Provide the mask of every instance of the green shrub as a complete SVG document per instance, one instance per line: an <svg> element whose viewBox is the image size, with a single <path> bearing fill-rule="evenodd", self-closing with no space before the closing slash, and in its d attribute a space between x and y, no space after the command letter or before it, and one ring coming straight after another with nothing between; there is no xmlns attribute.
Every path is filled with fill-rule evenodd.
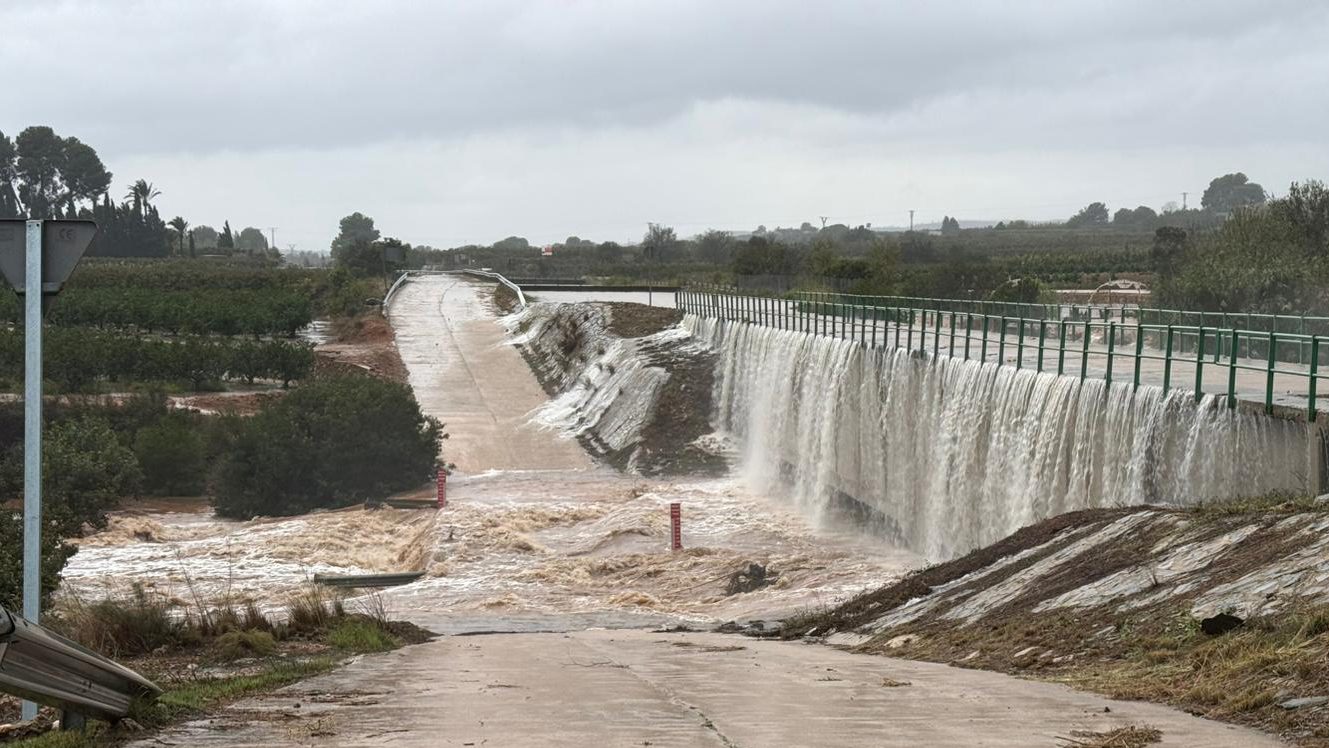
<svg viewBox="0 0 1329 748"><path fill-rule="evenodd" d="M125 496L134 495L140 488L142 477L135 455L117 439L108 421L103 417L86 414L50 425L43 441L43 510L45 531L64 537L80 535L84 524L100 529L106 525L106 512ZM0 495L22 496L23 490L23 444L18 442L10 448L0 468Z"/></svg>
<svg viewBox="0 0 1329 748"><path fill-rule="evenodd" d="M399 643L393 636L371 620L360 618L346 618L328 633L328 643L336 648L357 653L369 653L389 651L398 647Z"/></svg>
<svg viewBox="0 0 1329 748"><path fill-rule="evenodd" d="M206 484L207 461L204 449L204 441L199 429L185 413L168 413L157 423L138 430L134 439L133 451L142 470L144 491L157 495L188 496L202 494Z"/></svg>
<svg viewBox="0 0 1329 748"><path fill-rule="evenodd" d="M0 605L16 613L22 611L22 579L23 525L21 512L0 508ZM62 571L68 559L76 552L76 548L67 544L59 534L47 531L42 535L42 569L41 590L42 598L46 601L59 585Z"/></svg>
<svg viewBox="0 0 1329 748"><path fill-rule="evenodd" d="M237 518L298 514L322 507L340 507L411 488L428 480L436 469L442 434L440 423L424 415L408 386L361 375L345 374L310 381L256 415L235 423L235 432L217 467L214 482L214 504L218 515Z"/></svg>
<svg viewBox="0 0 1329 748"><path fill-rule="evenodd" d="M244 630L242 631L233 631L223 634L216 639L213 646L218 658L228 662L248 657L261 657L270 655L276 651L276 640L270 632L261 630Z"/></svg>

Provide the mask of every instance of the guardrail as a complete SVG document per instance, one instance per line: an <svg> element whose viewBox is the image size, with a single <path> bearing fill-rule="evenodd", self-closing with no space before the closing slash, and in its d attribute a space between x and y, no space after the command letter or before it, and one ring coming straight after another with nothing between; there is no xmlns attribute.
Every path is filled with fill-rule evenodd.
<svg viewBox="0 0 1329 748"><path fill-rule="evenodd" d="M84 717L94 717L115 721L128 715L130 706L135 698L144 697L154 698L162 692L152 681L78 644L0 608L0 690L34 702L63 710L62 728L81 727Z"/></svg>
<svg viewBox="0 0 1329 748"><path fill-rule="evenodd" d="M1110 383L1128 378L1137 389L1144 374L1159 381L1165 393L1178 383L1177 369L1194 374L1188 382L1198 402L1206 391L1206 374L1219 377L1228 407L1237 407L1239 380L1255 392L1241 398L1263 403L1266 412L1274 411L1276 378L1291 379L1299 384L1295 397L1305 397L1305 417L1316 421L1318 389L1328 336L1304 334L1115 319L1032 318L939 308L846 303L839 294L792 294L785 296L737 293L730 289L691 287L676 294L676 307L687 313L845 339L875 348L899 348L1008 365L1081 378L1100 377Z"/></svg>
<svg viewBox="0 0 1329 748"><path fill-rule="evenodd" d="M388 313L388 308L392 298L403 284L413 275L417 274L417 271L404 271L391 286L385 294L383 301L380 307L381 314L386 317Z"/></svg>
<svg viewBox="0 0 1329 748"><path fill-rule="evenodd" d="M495 280L514 291L518 299L518 308L524 310L527 306L527 301L521 287L509 280L499 273L490 271L466 269L460 272L475 276L487 278Z"/></svg>

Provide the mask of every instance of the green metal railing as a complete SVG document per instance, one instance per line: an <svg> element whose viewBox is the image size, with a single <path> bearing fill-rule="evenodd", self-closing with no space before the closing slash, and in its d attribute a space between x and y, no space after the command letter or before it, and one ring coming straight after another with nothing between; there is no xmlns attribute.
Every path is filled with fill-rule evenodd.
<svg viewBox="0 0 1329 748"><path fill-rule="evenodd" d="M716 287L689 287L676 292L676 307L687 313L854 341L871 348L897 348L959 358L994 362L1085 379L1099 374L1109 383L1128 378L1137 389L1144 375L1157 376L1165 393L1178 385L1178 368L1193 367L1192 391L1197 402L1205 393L1205 371L1223 373L1227 407L1237 407L1239 379L1244 376L1261 391L1254 401L1263 402L1266 412L1273 412L1276 380L1292 378L1301 384L1295 394L1306 398L1305 418L1316 421L1318 385L1328 336L1292 332L1156 322L1108 317L1029 317L972 310L854 302L877 298L814 293L773 296Z"/></svg>
<svg viewBox="0 0 1329 748"><path fill-rule="evenodd" d="M859 295L829 292L792 292L786 295L794 299L827 301L854 305L898 307L944 311L970 312L1030 319L1115 320L1125 323L1167 324L1228 330L1235 328L1250 331L1329 336L1329 316L1262 314L1258 313L1209 312L1144 307L1128 304L1090 304L1068 303L1039 304L925 297Z"/></svg>

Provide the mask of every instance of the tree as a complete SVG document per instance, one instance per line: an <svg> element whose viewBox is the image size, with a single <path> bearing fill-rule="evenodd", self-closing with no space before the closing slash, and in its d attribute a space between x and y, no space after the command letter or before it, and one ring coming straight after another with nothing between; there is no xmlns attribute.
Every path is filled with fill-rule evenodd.
<svg viewBox="0 0 1329 748"><path fill-rule="evenodd" d="M492 249L500 251L521 251L531 249L530 242L523 237L515 236L509 236L493 244Z"/></svg>
<svg viewBox="0 0 1329 748"><path fill-rule="evenodd" d="M21 209L17 194L14 187L17 177L17 169L16 165L17 151L13 141L0 130L0 218L7 217L16 217L20 215Z"/></svg>
<svg viewBox="0 0 1329 748"><path fill-rule="evenodd" d="M367 265L371 258L365 256L373 242L379 239L381 233L375 228L373 219L358 212L342 217L339 223L339 233L331 242L331 256L335 265L346 267L353 267L363 272L372 270Z"/></svg>
<svg viewBox="0 0 1329 748"><path fill-rule="evenodd" d="M1205 210L1215 213L1229 213L1238 208L1265 203L1267 197L1264 188L1257 183L1250 182L1245 173L1237 172L1218 177L1212 180L1202 196L1201 205Z"/></svg>
<svg viewBox="0 0 1329 748"><path fill-rule="evenodd" d="M696 239L696 250L698 259L704 262L715 264L726 264L730 262L734 253L734 240L728 232L716 230L708 230Z"/></svg>
<svg viewBox="0 0 1329 748"><path fill-rule="evenodd" d="M1157 212L1147 206L1139 206L1135 209L1121 208L1113 214L1112 222L1113 226L1119 228L1147 230L1153 228L1158 218Z"/></svg>
<svg viewBox="0 0 1329 748"><path fill-rule="evenodd" d="M341 507L415 487L432 478L439 465L439 451L444 435L440 423L424 415L408 386L372 377L350 374L312 380L254 416L239 420L215 472L214 504L220 516L239 518L299 514L321 507Z"/></svg>
<svg viewBox="0 0 1329 748"><path fill-rule="evenodd" d="M130 188L125 198L132 201L137 205L141 205L142 209L146 211L151 205L151 201L162 194L155 186L143 179L138 179Z"/></svg>
<svg viewBox="0 0 1329 748"><path fill-rule="evenodd" d="M229 221L224 221L224 228L217 241L216 248L220 250L225 250L227 251L235 249L235 240L229 225Z"/></svg>
<svg viewBox="0 0 1329 748"><path fill-rule="evenodd" d="M220 235L213 227L206 225L200 225L195 227L191 233L191 237L196 241L198 247L202 249L216 249Z"/></svg>
<svg viewBox="0 0 1329 748"><path fill-rule="evenodd" d="M62 171L62 177L66 187L66 205L72 211L78 201L93 203L109 189L112 177L111 173L107 171L95 150L72 136L64 140L64 165Z"/></svg>
<svg viewBox="0 0 1329 748"><path fill-rule="evenodd" d="M1151 252L1151 259L1155 272L1165 279L1175 275L1179 261L1183 256L1187 246L1187 232L1183 229L1175 227L1161 227L1156 230Z"/></svg>
<svg viewBox="0 0 1329 748"><path fill-rule="evenodd" d="M747 242L739 246L735 254L732 266L733 272L740 275L792 275L796 272L795 259L784 245L761 236L751 236Z"/></svg>
<svg viewBox="0 0 1329 748"><path fill-rule="evenodd" d="M948 216L944 216L941 226L941 232L943 236L957 236L961 233L961 228L957 219Z"/></svg>
<svg viewBox="0 0 1329 748"><path fill-rule="evenodd" d="M1109 221L1109 213L1105 204L1101 202L1092 202L1065 223L1068 228L1090 228L1106 226Z"/></svg>
<svg viewBox="0 0 1329 748"><path fill-rule="evenodd" d="M1033 304L1047 304L1055 302L1056 295L1047 285L1035 278L1029 277L1023 277L1016 279L1011 279L994 290L989 296L989 300L994 301Z"/></svg>
<svg viewBox="0 0 1329 748"><path fill-rule="evenodd" d="M269 248L267 238L260 229L252 227L246 227L240 232L236 241L237 248L243 251L254 253L257 252L264 252Z"/></svg>
<svg viewBox="0 0 1329 748"><path fill-rule="evenodd" d="M648 228L641 243L643 255L646 259L656 261L664 261L674 248L678 241L674 229L660 224L648 223Z"/></svg>
<svg viewBox="0 0 1329 748"><path fill-rule="evenodd" d="M606 241L596 246L595 251L596 260L601 263L608 264L618 263L622 258L623 247L616 242Z"/></svg>
<svg viewBox="0 0 1329 748"><path fill-rule="evenodd" d="M813 241L811 251L807 258L807 266L810 273L818 277L827 277L834 276L836 267L841 258L840 254L836 249L834 243L826 237L822 236Z"/></svg>
<svg viewBox="0 0 1329 748"><path fill-rule="evenodd" d="M105 193L109 186L111 178L94 149L73 137L61 138L49 126L35 126L24 129L13 142L0 132L0 216L63 217L76 217L80 202L95 206L97 198Z"/></svg>
<svg viewBox="0 0 1329 748"><path fill-rule="evenodd" d="M183 256L185 252L186 233L190 223L182 217L178 215L168 223L176 232L178 240L178 253Z"/></svg>
<svg viewBox="0 0 1329 748"><path fill-rule="evenodd" d="M189 420L189 414L176 411L165 414L158 422L137 430L133 443L133 450L143 473L145 485L151 487L153 493L171 496L196 495L204 491L207 463L202 436Z"/></svg>

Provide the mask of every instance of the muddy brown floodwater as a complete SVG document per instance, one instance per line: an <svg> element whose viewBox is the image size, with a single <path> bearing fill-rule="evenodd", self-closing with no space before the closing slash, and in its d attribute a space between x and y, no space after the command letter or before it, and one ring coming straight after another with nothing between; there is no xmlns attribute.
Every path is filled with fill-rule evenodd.
<svg viewBox="0 0 1329 748"><path fill-rule="evenodd" d="M107 530L82 541L65 574L64 593L92 597L138 582L183 604L222 596L274 606L317 574L425 570L422 581L380 593L390 613L441 632L492 630L526 631L772 619L807 607L828 605L891 580L922 560L854 531L813 526L788 503L751 494L739 479L644 479L596 465L576 441L533 422L532 415L548 398L498 322L488 288L451 275L412 281L395 298L390 315L411 384L426 411L450 425L445 457L457 464L446 510L349 509L290 518L236 522L217 519L204 512L135 511L116 514ZM772 584L754 592L726 595L730 578L754 562L773 572ZM684 551L669 550L669 504L682 504Z"/></svg>

